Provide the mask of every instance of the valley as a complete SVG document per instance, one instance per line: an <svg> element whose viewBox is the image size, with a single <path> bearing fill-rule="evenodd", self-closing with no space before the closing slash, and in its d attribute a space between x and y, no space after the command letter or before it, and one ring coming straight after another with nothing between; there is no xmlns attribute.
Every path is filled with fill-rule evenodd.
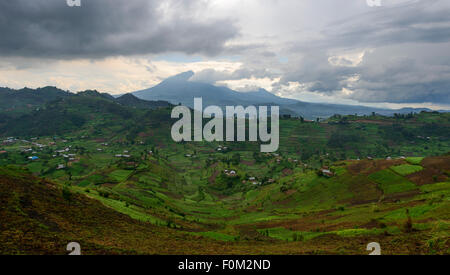
<svg viewBox="0 0 450 275"><path fill-rule="evenodd" d="M366 244L379 241L384 254L448 254L450 226L450 113L426 112L388 117L379 115L339 115L313 122L299 117L284 116L280 121L280 149L274 153L260 153L260 142L173 142L170 135L171 126L176 120L170 118L171 104L159 102L154 104L131 97L122 102L94 91L49 101L35 108L14 113L2 112L5 117L0 123L0 150L1 224L0 237L2 254L65 254L65 245L71 241L79 241L85 254L366 254Z"/></svg>

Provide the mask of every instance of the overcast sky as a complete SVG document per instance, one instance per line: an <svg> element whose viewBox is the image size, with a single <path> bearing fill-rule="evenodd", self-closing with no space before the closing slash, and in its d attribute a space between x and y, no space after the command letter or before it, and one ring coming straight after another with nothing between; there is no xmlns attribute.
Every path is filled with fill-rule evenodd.
<svg viewBox="0 0 450 275"><path fill-rule="evenodd" d="M425 107L450 109L450 0L381 0L381 6L372 5L376 0L176 0L161 1L141 0L81 0L81 7L69 7L64 0L16 0L0 2L0 85L13 88L55 86L75 92L86 89L92 89L117 94L148 88L155 85L166 77L192 69L195 73L193 80L222 85L241 91L248 91L262 87L277 95L308 101L356 104L387 107Z"/></svg>

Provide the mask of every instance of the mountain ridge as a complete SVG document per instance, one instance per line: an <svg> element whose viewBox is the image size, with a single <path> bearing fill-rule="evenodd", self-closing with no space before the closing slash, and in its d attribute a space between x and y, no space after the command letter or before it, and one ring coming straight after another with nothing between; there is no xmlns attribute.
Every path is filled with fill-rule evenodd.
<svg viewBox="0 0 450 275"><path fill-rule="evenodd" d="M48 86L35 89L28 88L18 89L4 88L0 87L0 112L8 113L13 116L19 116L39 109L52 102L52 101L77 97L99 98L113 102L124 106L148 109L171 106L169 102L159 100L155 101L149 101L138 98L130 94L126 94L116 98L112 95L108 93L102 93L96 90L87 90L74 93L57 88L53 86Z"/></svg>
<svg viewBox="0 0 450 275"><path fill-rule="evenodd" d="M168 78L157 85L151 88L120 95L113 95L92 90L81 91L77 93L73 93L51 86L35 89L25 88L17 90L6 88L0 88L0 111L5 111L13 115L26 113L39 108L51 101L62 98L66 98L76 95L97 96L136 108L155 108L181 104L193 108L193 98L202 97L204 106L216 105L221 107L242 105L247 106L275 105L280 106L280 115L290 115L314 120L318 118L322 119L337 115L369 115L376 113L381 115L392 116L396 114L418 113L422 111L432 111L427 108L415 108L387 109L356 105L331 104L327 103L313 103L292 99L280 97L261 88L255 91L247 92L240 92L221 86L217 86L207 83L190 81L195 72L189 71ZM447 112L445 109L438 112ZM125 94L127 97L121 99ZM134 98L128 96L133 94Z"/></svg>
<svg viewBox="0 0 450 275"><path fill-rule="evenodd" d="M343 115L368 115L374 112L379 114L392 116L396 113L404 114L413 112L430 111L430 109L424 108L415 108L387 109L356 105L333 104L323 103L312 103L280 97L260 88L256 91L246 92L240 92L224 87L201 82L189 81L194 74L191 70L183 73L170 77L153 87L131 93L137 97L146 100L164 100L174 104L181 104L186 106L193 107L193 99L196 97L202 97L204 106L211 105L216 105L222 107L230 105L279 105L281 114L288 114L296 116L301 116L308 119L325 118L330 117L336 114Z"/></svg>

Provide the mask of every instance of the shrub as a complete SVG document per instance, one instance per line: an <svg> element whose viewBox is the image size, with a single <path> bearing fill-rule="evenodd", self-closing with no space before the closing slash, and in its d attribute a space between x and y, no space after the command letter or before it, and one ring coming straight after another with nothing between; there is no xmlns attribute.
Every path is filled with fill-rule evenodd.
<svg viewBox="0 0 450 275"><path fill-rule="evenodd" d="M110 194L107 192L102 191L98 191L99 195L105 198L108 198Z"/></svg>
<svg viewBox="0 0 450 275"><path fill-rule="evenodd" d="M71 201L72 197L72 193L71 192L67 186L64 186L62 190L62 194L63 198L67 201Z"/></svg>

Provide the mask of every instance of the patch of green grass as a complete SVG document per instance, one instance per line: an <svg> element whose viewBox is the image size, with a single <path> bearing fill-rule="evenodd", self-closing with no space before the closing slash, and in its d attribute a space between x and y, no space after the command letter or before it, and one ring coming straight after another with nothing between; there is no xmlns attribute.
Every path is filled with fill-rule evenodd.
<svg viewBox="0 0 450 275"><path fill-rule="evenodd" d="M116 170L111 173L110 172L110 177L118 182L121 182L126 180L130 175L133 171L127 170Z"/></svg>
<svg viewBox="0 0 450 275"><path fill-rule="evenodd" d="M77 185L81 187L86 187L90 185L91 183L91 182L87 180L84 180L82 181Z"/></svg>
<svg viewBox="0 0 450 275"><path fill-rule="evenodd" d="M396 174L392 171L388 169L382 170L369 175L369 179L373 180L379 184L385 194L389 194L410 191L418 188L414 183L409 181L401 176Z"/></svg>
<svg viewBox="0 0 450 275"><path fill-rule="evenodd" d="M26 166L31 172L37 174L35 173L40 173L44 166L43 166L42 162L38 161L35 161Z"/></svg>
<svg viewBox="0 0 450 275"><path fill-rule="evenodd" d="M385 232L387 232L391 234L395 234L400 233L400 231L398 227L394 226L395 227L390 227L382 229L378 228L368 229L363 228L351 229L346 229L332 232L340 236L345 237L352 237L364 235L373 235L382 234Z"/></svg>
<svg viewBox="0 0 450 275"><path fill-rule="evenodd" d="M411 164L416 165L420 165L420 164L424 158L425 157L410 157L406 158L406 161L410 163Z"/></svg>
<svg viewBox="0 0 450 275"><path fill-rule="evenodd" d="M424 204L409 208L409 214L411 218L418 218L422 217L428 212L438 207L438 205L435 205ZM400 208L398 209L390 212L385 216L382 218L388 221L399 220L406 219L407 217L405 208Z"/></svg>
<svg viewBox="0 0 450 275"><path fill-rule="evenodd" d="M421 186L420 189L425 192L441 191L444 190L450 190L450 182L440 182L442 183L438 183L426 185Z"/></svg>
<svg viewBox="0 0 450 275"><path fill-rule="evenodd" d="M160 219L143 212L145 211L139 207L133 206L126 206L125 202L119 201L113 199L105 198L92 192L87 196L97 199L105 205L121 213L129 216L134 219L141 221L159 225L166 225L167 223Z"/></svg>
<svg viewBox="0 0 450 275"><path fill-rule="evenodd" d="M393 166L391 168L392 170L397 173L403 176L404 176L418 172L424 169L422 167L418 165L414 165L404 164L405 165Z"/></svg>

